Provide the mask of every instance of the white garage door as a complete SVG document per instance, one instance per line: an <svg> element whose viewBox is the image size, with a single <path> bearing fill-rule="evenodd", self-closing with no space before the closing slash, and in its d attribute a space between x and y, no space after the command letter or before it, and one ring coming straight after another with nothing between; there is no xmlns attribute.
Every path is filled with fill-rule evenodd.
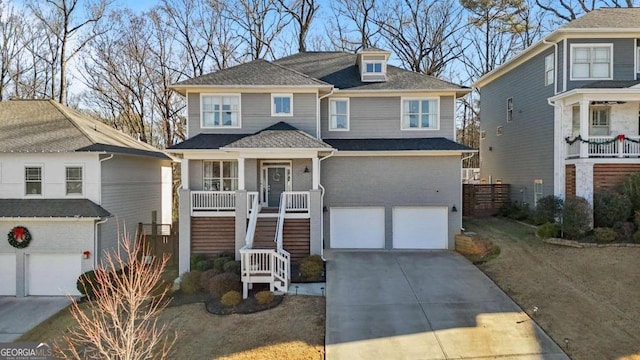
<svg viewBox="0 0 640 360"><path fill-rule="evenodd" d="M0 295L16 295L16 256L14 252L10 254L0 254Z"/></svg>
<svg viewBox="0 0 640 360"><path fill-rule="evenodd" d="M393 232L393 247L397 249L446 249L448 242L448 207L393 207L393 214L392 222Z"/></svg>
<svg viewBox="0 0 640 360"><path fill-rule="evenodd" d="M77 290L76 285L77 280L81 273L81 254L29 254L27 258L27 295L80 295Z"/></svg>
<svg viewBox="0 0 640 360"><path fill-rule="evenodd" d="M385 242L385 216L383 207L334 208L330 208L330 244L332 248L344 248L377 249L384 248Z"/></svg>

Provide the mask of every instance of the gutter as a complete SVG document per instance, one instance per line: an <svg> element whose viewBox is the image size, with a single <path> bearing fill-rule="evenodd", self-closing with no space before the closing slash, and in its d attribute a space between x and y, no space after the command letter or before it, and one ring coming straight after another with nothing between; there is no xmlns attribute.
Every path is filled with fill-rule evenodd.
<svg viewBox="0 0 640 360"><path fill-rule="evenodd" d="M97 265L98 256L97 253L99 252L98 241L98 225L105 224L108 220L108 218L103 219L105 220L98 221L95 223L94 228L94 251L93 260L94 258L93 264L93 268L96 269Z"/></svg>
<svg viewBox="0 0 640 360"><path fill-rule="evenodd" d="M100 183L99 200L99 205L102 206L102 163L106 161L111 160L114 156L114 154L112 152L109 156L102 159L99 159L100 166L99 170L100 170L99 174L100 178Z"/></svg>
<svg viewBox="0 0 640 360"><path fill-rule="evenodd" d="M321 248L321 253L320 255L324 262L325 261L324 252L324 197L326 190L321 183L321 169L322 161L327 159L335 155L335 150L328 155L320 159L319 160L318 172L319 171L318 177L319 179L318 184L321 189L321 243L322 241Z"/></svg>
<svg viewBox="0 0 640 360"><path fill-rule="evenodd" d="M334 94L335 90L336 89L332 87L330 92L328 94L321 96L318 98L317 107L317 134L316 138L320 140L321 138L321 118L320 120L321 114L321 110L320 108L321 100L330 96Z"/></svg>
<svg viewBox="0 0 640 360"><path fill-rule="evenodd" d="M550 42L545 39L547 38L545 38L541 41L545 44L554 46L554 95L558 95L558 81L557 77L558 67L558 46L557 42ZM565 70L566 69L563 69L563 74Z"/></svg>

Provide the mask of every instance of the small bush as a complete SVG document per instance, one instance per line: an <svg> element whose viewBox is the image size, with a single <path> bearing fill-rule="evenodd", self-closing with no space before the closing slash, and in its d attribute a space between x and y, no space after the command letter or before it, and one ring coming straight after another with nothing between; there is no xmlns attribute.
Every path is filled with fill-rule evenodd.
<svg viewBox="0 0 640 360"><path fill-rule="evenodd" d="M636 244L640 244L640 230L639 230L635 232L633 236L634 241Z"/></svg>
<svg viewBox="0 0 640 360"><path fill-rule="evenodd" d="M217 270L222 273L223 271L224 273L224 266L227 262L231 261L235 261L233 259L226 257L218 257L213 260L213 268Z"/></svg>
<svg viewBox="0 0 640 360"><path fill-rule="evenodd" d="M210 283L209 292L215 297L219 299L226 293L233 290L240 291L242 288L241 280L239 276L235 274L229 273L225 273L218 275L214 276Z"/></svg>
<svg viewBox="0 0 640 360"><path fill-rule="evenodd" d="M548 222L538 227L536 234L541 238L545 239L546 238L557 238L560 234L560 227L559 225L554 223Z"/></svg>
<svg viewBox="0 0 640 360"><path fill-rule="evenodd" d="M213 266L212 261L210 260L201 260L199 261L198 261L193 269L196 270L204 272L212 268Z"/></svg>
<svg viewBox="0 0 640 360"><path fill-rule="evenodd" d="M623 195L631 201L633 210L640 210L640 173L634 173L629 175L623 184Z"/></svg>
<svg viewBox="0 0 640 360"><path fill-rule="evenodd" d="M310 256L306 257L301 261L300 266L300 275L303 279L308 280L315 279L319 278L322 274L323 268L323 262L321 257L317 256Z"/></svg>
<svg viewBox="0 0 640 360"><path fill-rule="evenodd" d="M613 242L616 238L617 234L616 235L616 231L611 228L603 227L597 227L599 228L594 228L594 237L596 242L601 243L609 243Z"/></svg>
<svg viewBox="0 0 640 360"><path fill-rule="evenodd" d="M78 291L82 294L86 296L91 299L95 299L95 290L99 290L97 289L98 283L96 279L96 275L94 270L90 270L80 275L76 283Z"/></svg>
<svg viewBox="0 0 640 360"><path fill-rule="evenodd" d="M200 281L200 288L203 289L209 289L212 281L214 277L220 274L221 273L214 269L210 269L206 271L205 271L201 274Z"/></svg>
<svg viewBox="0 0 640 360"><path fill-rule="evenodd" d="M229 261L224 264L223 269L225 273L232 273L238 275L240 275L241 269L241 262L239 261Z"/></svg>
<svg viewBox="0 0 640 360"><path fill-rule="evenodd" d="M576 196L566 200L563 212L561 229L565 236L571 239L577 239L585 235L590 230L591 226L592 209L587 200L581 197Z"/></svg>
<svg viewBox="0 0 640 360"><path fill-rule="evenodd" d="M190 259L190 265L191 269L195 269L197 263L204 260L207 260L206 256L202 254L193 254Z"/></svg>
<svg viewBox="0 0 640 360"><path fill-rule="evenodd" d="M601 227L611 227L616 223L626 221L631 214L632 208L631 200L624 196L617 193L600 192L594 194L594 204L593 208L594 216L594 226Z"/></svg>
<svg viewBox="0 0 640 360"><path fill-rule="evenodd" d="M634 213L634 223L636 226L636 227L640 229L640 210L635 210Z"/></svg>
<svg viewBox="0 0 640 360"><path fill-rule="evenodd" d="M559 219L562 214L562 210L564 205L564 201L562 199L555 196L547 196L538 200L536 207L533 213L533 220L535 224L539 225L547 223L555 223Z"/></svg>
<svg viewBox="0 0 640 360"><path fill-rule="evenodd" d="M224 251L220 253L219 253L214 257L219 258L225 258L234 259L235 257L235 253L233 252Z"/></svg>
<svg viewBox="0 0 640 360"><path fill-rule="evenodd" d="M237 291L232 290L227 292L221 297L220 302L224 305L229 307L238 305L242 300L242 295Z"/></svg>
<svg viewBox="0 0 640 360"><path fill-rule="evenodd" d="M527 219L530 215L530 210L527 206L516 203L511 203L503 205L499 210L498 213L499 216L505 217L516 220L523 220Z"/></svg>
<svg viewBox="0 0 640 360"><path fill-rule="evenodd" d="M633 242L633 236L636 230L635 225L630 222L617 222L613 228L617 234L616 239L619 242Z"/></svg>
<svg viewBox="0 0 640 360"><path fill-rule="evenodd" d="M257 293L254 296L258 304L268 304L272 302L274 298L274 296L273 292L267 291L261 291Z"/></svg>
<svg viewBox="0 0 640 360"><path fill-rule="evenodd" d="M193 271L187 272L183 274L180 284L180 288L183 293L188 294L192 294L196 293L201 290L200 285L200 281L202 272L195 270Z"/></svg>

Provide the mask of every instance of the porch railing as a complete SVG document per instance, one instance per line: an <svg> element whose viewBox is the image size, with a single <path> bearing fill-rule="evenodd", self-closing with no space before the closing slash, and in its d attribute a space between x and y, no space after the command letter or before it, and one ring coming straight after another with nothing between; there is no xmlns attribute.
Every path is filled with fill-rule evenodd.
<svg viewBox="0 0 640 360"><path fill-rule="evenodd" d="M592 136L588 137L589 143L577 141L572 144L567 144L567 157L580 157L580 150L581 146L587 147L587 151L588 157L601 158L630 157L640 157L640 136L625 136L624 140L620 140L615 136Z"/></svg>
<svg viewBox="0 0 640 360"><path fill-rule="evenodd" d="M235 211L236 205L236 198L235 191L191 191L191 207L192 211Z"/></svg>
<svg viewBox="0 0 640 360"><path fill-rule="evenodd" d="M255 196L251 197L251 202L248 208L250 213L249 218L249 222L247 228L245 239L245 243L250 247L252 247L255 235L256 226L257 224L258 214L260 210L259 205L259 200L256 191Z"/></svg>
<svg viewBox="0 0 640 360"><path fill-rule="evenodd" d="M246 245L240 249L241 259L241 277L243 284L243 298L247 299L248 295L249 286L254 283L269 283L271 292L277 290L287 292L290 281L290 254L286 251L282 249L252 249L250 245Z"/></svg>
<svg viewBox="0 0 640 360"><path fill-rule="evenodd" d="M259 203L259 193L256 191L251 191L247 192L247 218L249 218L251 213L254 208L258 210L255 212L259 212L261 210L261 206Z"/></svg>
<svg viewBox="0 0 640 360"><path fill-rule="evenodd" d="M309 201L310 193L307 191L288 191L283 193L284 196L281 197L281 204L283 200L286 205L286 212L309 212Z"/></svg>

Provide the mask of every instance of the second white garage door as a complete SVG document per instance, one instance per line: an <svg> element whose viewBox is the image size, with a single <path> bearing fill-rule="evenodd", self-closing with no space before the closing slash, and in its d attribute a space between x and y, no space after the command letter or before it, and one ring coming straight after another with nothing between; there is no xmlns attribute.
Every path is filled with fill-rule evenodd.
<svg viewBox="0 0 640 360"><path fill-rule="evenodd" d="M27 259L27 295L80 295L77 290L76 283L78 278L81 274L81 254L28 254Z"/></svg>
<svg viewBox="0 0 640 360"><path fill-rule="evenodd" d="M448 207L393 207L393 214L392 222L393 232L393 247L397 249L446 249L448 242Z"/></svg>
<svg viewBox="0 0 640 360"><path fill-rule="evenodd" d="M385 212L383 207L362 207L336 208L332 207L330 210L330 244L331 248L383 249L385 244Z"/></svg>
<svg viewBox="0 0 640 360"><path fill-rule="evenodd" d="M10 253L8 254L0 254L0 295L9 295L13 296L16 295L16 253Z"/></svg>

